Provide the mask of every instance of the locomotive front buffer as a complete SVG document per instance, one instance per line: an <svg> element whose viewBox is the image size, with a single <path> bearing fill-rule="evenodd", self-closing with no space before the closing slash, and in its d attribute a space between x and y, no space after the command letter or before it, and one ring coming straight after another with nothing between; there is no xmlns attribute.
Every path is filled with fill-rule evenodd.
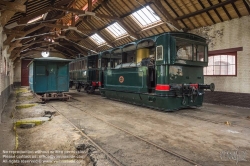
<svg viewBox="0 0 250 166"><path fill-rule="evenodd" d="M214 83L209 84L211 85L203 84L176 84L170 85L170 91L174 91L176 92L176 96L184 98L183 99L183 103L181 104L185 105L186 103L185 97L190 97L190 102L195 102L196 98L199 96L201 96L205 94L204 90L211 90L213 92L215 90L215 86Z"/></svg>

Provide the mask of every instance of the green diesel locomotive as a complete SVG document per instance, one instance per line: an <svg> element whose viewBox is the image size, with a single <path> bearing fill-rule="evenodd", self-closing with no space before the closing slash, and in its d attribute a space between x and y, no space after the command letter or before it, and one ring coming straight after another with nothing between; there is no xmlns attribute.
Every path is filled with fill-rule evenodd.
<svg viewBox="0 0 250 166"><path fill-rule="evenodd" d="M181 32L180 33L174 32L176 33L166 33L150 37L101 53L99 57L100 68L99 76L100 84L99 88L102 96L130 103L153 108L166 111L171 111L191 107L198 107L202 105L204 94L204 89L209 89L214 92L214 84L204 85L203 67L207 66L208 62L208 50L205 38L193 34Z"/></svg>

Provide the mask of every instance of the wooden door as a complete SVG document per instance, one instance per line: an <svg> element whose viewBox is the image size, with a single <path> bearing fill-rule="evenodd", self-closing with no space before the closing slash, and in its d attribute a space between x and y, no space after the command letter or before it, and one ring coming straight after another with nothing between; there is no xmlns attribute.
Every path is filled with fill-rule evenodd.
<svg viewBox="0 0 250 166"><path fill-rule="evenodd" d="M29 86L29 71L28 64L32 61L30 60L22 59L21 66L21 86Z"/></svg>

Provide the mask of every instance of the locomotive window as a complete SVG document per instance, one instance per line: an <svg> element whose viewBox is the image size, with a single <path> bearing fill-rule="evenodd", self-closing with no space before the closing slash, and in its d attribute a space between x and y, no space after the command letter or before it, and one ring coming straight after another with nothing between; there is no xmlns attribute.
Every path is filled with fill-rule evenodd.
<svg viewBox="0 0 250 166"><path fill-rule="evenodd" d="M84 69L85 68L85 64L83 59L81 62L82 64L82 68L80 69Z"/></svg>
<svg viewBox="0 0 250 166"><path fill-rule="evenodd" d="M193 55L192 50L192 45L178 45L176 51L177 49L177 58L180 59L188 60L192 60L192 53Z"/></svg>
<svg viewBox="0 0 250 166"><path fill-rule="evenodd" d="M115 54L115 53L111 55L111 60L110 67L113 68L114 68L118 65L122 63L122 55L119 53Z"/></svg>
<svg viewBox="0 0 250 166"><path fill-rule="evenodd" d="M198 45L197 50L197 61L204 61L205 55L205 47L201 45Z"/></svg>
<svg viewBox="0 0 250 166"><path fill-rule="evenodd" d="M203 63L204 60L207 61L206 50L205 51L206 47L203 45L194 45L193 50L194 48L194 55L193 60L196 61L202 61Z"/></svg>
<svg viewBox="0 0 250 166"><path fill-rule="evenodd" d="M157 46L156 49L156 60L163 60L163 46Z"/></svg>

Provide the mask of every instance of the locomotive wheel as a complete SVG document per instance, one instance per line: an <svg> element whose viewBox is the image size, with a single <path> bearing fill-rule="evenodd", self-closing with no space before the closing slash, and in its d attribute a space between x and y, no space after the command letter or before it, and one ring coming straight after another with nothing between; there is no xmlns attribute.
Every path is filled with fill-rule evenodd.
<svg viewBox="0 0 250 166"><path fill-rule="evenodd" d="M89 94L93 93L92 88L92 86L88 86L87 90L85 91Z"/></svg>

